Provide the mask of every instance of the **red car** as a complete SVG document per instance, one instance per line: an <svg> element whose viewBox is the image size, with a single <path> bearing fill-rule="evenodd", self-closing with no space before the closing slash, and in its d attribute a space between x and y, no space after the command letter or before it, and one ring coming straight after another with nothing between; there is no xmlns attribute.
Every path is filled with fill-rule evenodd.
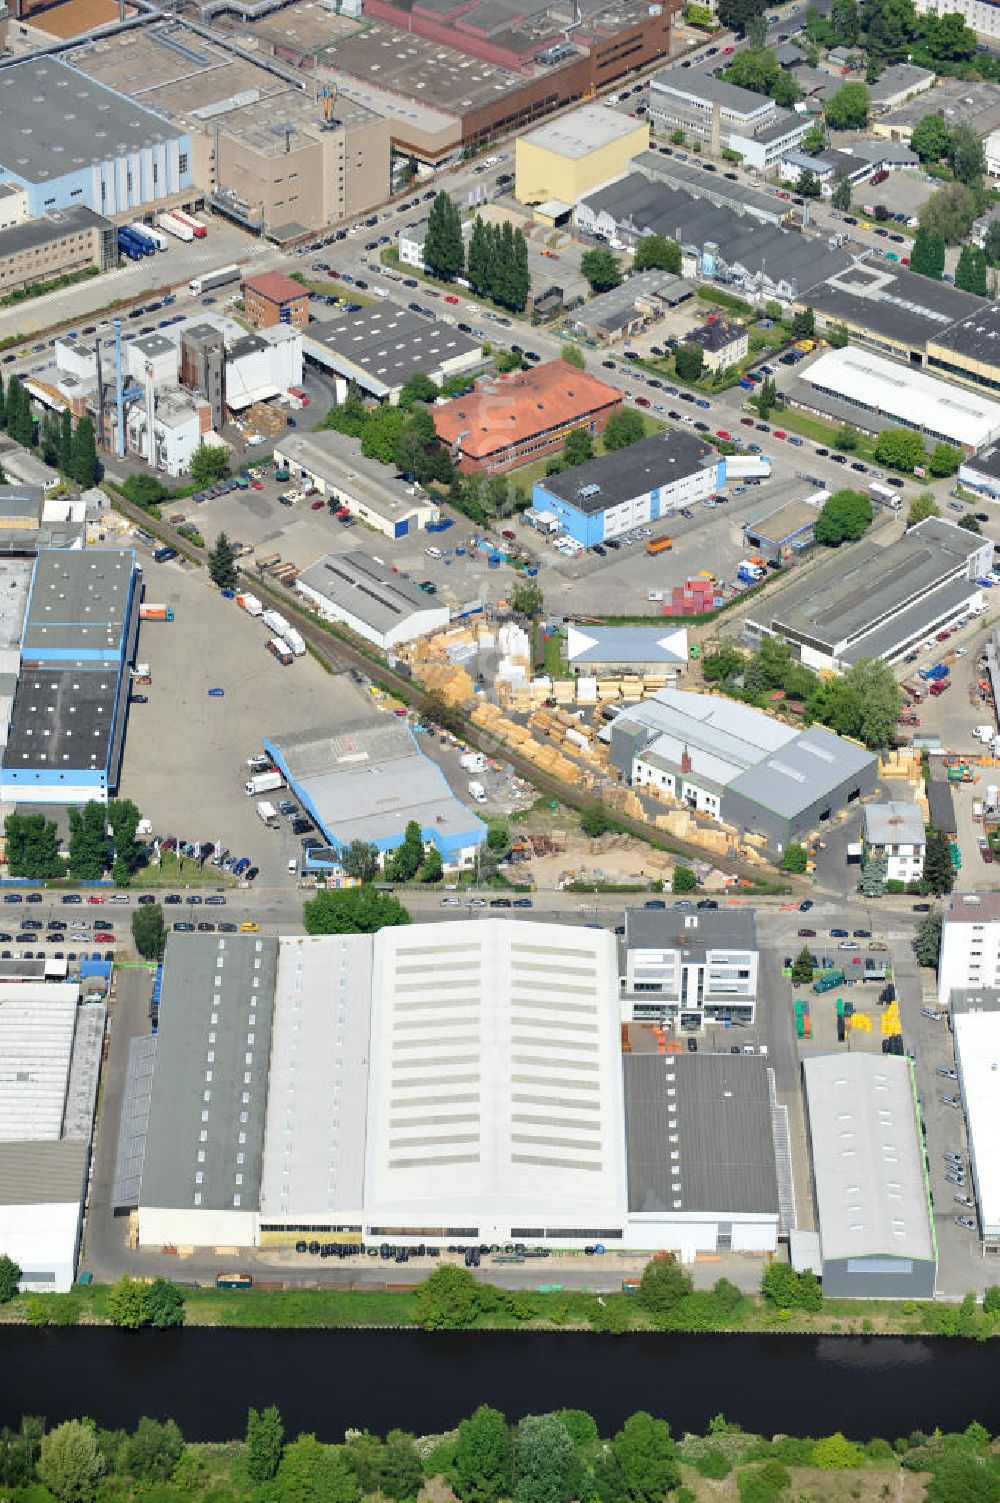
<svg viewBox="0 0 1000 1503"><path fill-rule="evenodd" d="M725 430L716 430L716 436L724 440L731 440L731 434Z"/></svg>
<svg viewBox="0 0 1000 1503"><path fill-rule="evenodd" d="M101 943L115 943L115 938L114 933L102 931L95 933L94 937L95 941Z"/></svg>
<svg viewBox="0 0 1000 1503"><path fill-rule="evenodd" d="M262 482L258 480L251 480L251 486L256 490L261 490L264 488Z"/></svg>
<svg viewBox="0 0 1000 1503"><path fill-rule="evenodd" d="M503 530L501 536L508 541L516 541L516 533L510 530Z"/></svg>
<svg viewBox="0 0 1000 1503"><path fill-rule="evenodd" d="M642 396L638 396L635 400L637 405L644 408L650 408L650 400Z"/></svg>
<svg viewBox="0 0 1000 1503"><path fill-rule="evenodd" d="M722 55L728 55L734 52L734 45L728 45L722 49Z"/></svg>
<svg viewBox="0 0 1000 1503"><path fill-rule="evenodd" d="M91 904L103 904L105 900L103 896L95 894L90 894L87 899L87 902Z"/></svg>
<svg viewBox="0 0 1000 1503"><path fill-rule="evenodd" d="M458 297L451 295L445 295L445 301L450 304L457 305L459 301Z"/></svg>
<svg viewBox="0 0 1000 1503"><path fill-rule="evenodd" d="M740 420L743 426L754 427L754 421L753 417L745 417Z"/></svg>
<svg viewBox="0 0 1000 1503"><path fill-rule="evenodd" d="M321 510L325 504L321 498L312 502L310 509L314 511Z"/></svg>
<svg viewBox="0 0 1000 1503"><path fill-rule="evenodd" d="M785 431L777 429L773 431L773 436L779 440L783 440L787 438L787 434Z"/></svg>

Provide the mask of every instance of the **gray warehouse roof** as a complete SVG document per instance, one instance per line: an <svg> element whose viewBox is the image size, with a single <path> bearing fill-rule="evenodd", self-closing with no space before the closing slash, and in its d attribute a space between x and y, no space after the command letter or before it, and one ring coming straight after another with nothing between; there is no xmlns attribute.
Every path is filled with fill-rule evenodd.
<svg viewBox="0 0 1000 1503"><path fill-rule="evenodd" d="M754 116L769 108L774 109L774 102L766 96L732 84L709 73L691 71L686 74L672 69L667 69L654 75L651 81L651 103L655 104L655 94L673 95L691 101L710 104L719 103L724 111L745 116Z"/></svg>
<svg viewBox="0 0 1000 1503"><path fill-rule="evenodd" d="M119 688L118 664L86 662L39 668L29 662L23 665L17 684L7 740L2 753L2 766L13 774L31 768L94 771L105 768L109 762Z"/></svg>
<svg viewBox="0 0 1000 1503"><path fill-rule="evenodd" d="M90 1148L89 1141L64 1141L28 1141L12 1143L0 1143L0 1206L79 1203L84 1195Z"/></svg>
<svg viewBox="0 0 1000 1503"><path fill-rule="evenodd" d="M383 634L418 612L424 613L433 608L434 601L413 582L377 563L374 557L359 550L345 554L329 554L304 570L297 580L371 626L375 630Z"/></svg>
<svg viewBox="0 0 1000 1503"><path fill-rule="evenodd" d="M875 764L872 753L824 728L814 724L774 754L743 772L729 784L729 792L743 795L775 813L790 819L808 808L839 784Z"/></svg>
<svg viewBox="0 0 1000 1503"><path fill-rule="evenodd" d="M44 660L50 652L85 652L118 653L128 618L136 560L133 550L87 550L44 550L37 555L23 637L23 658Z"/></svg>
<svg viewBox="0 0 1000 1503"><path fill-rule="evenodd" d="M965 122L973 124L978 135L986 135L1000 123L1000 86L990 82L969 82L958 80L948 80L908 101L882 118L880 125L906 129L916 126L928 114L939 114L950 127Z"/></svg>
<svg viewBox="0 0 1000 1503"><path fill-rule="evenodd" d="M904 268L893 269L889 263L860 262L849 266L800 293L800 300L828 319L838 320L896 340L919 346L930 340L941 341L957 321L984 310L982 300L942 282L918 275Z"/></svg>
<svg viewBox="0 0 1000 1503"><path fill-rule="evenodd" d="M935 342L954 350L967 359L994 366L1000 361L1000 320L994 305L970 294L963 294L973 304L959 322L935 336Z"/></svg>
<svg viewBox="0 0 1000 1503"><path fill-rule="evenodd" d="M626 1123L629 1213L676 1211L691 1212L778 1214L778 1192L767 1063L758 1056L701 1053L668 1056L637 1054L623 1055Z"/></svg>
<svg viewBox="0 0 1000 1503"><path fill-rule="evenodd" d="M775 224L780 223L790 209L787 203L744 184L731 182L719 173L706 172L703 166L694 162L679 162L675 156L651 149L634 157L632 168L658 180L686 190L696 197L729 204L740 212L745 211Z"/></svg>
<svg viewBox="0 0 1000 1503"><path fill-rule="evenodd" d="M33 58L5 69L0 76L0 116L5 124L0 146L1 165L13 176L30 183L44 183L138 151L150 145L175 140L183 133L168 120L88 77L57 58Z"/></svg>
<svg viewBox="0 0 1000 1503"><path fill-rule="evenodd" d="M312 323L309 330L309 341L325 346L342 361L362 371L391 391L401 387L411 375L419 372L432 375L449 361L481 353L481 341L467 336L450 324L427 318L391 302L365 307L358 312Z"/></svg>
<svg viewBox="0 0 1000 1503"><path fill-rule="evenodd" d="M276 939L250 935L170 935L166 946L157 1047L140 1196L141 1204L149 1208L255 1210L258 1204L277 947Z"/></svg>
<svg viewBox="0 0 1000 1503"><path fill-rule="evenodd" d="M824 1261L886 1256L925 1261L935 1259L921 1147L918 1136L910 1061L894 1056L840 1053L807 1057L803 1065L820 1234Z"/></svg>
<svg viewBox="0 0 1000 1503"><path fill-rule="evenodd" d="M544 488L585 515L593 515L695 473L709 463L717 462L717 452L699 438L680 429L664 428L652 436L626 448L588 461L542 481Z"/></svg>
<svg viewBox="0 0 1000 1503"><path fill-rule="evenodd" d="M752 909L699 910L693 913L669 910L649 910L639 907L628 907L625 911L625 943L627 949L679 949L684 951L685 960L691 963L701 963L709 951L734 949L743 950L757 950L757 936L755 915Z"/></svg>
<svg viewBox="0 0 1000 1503"><path fill-rule="evenodd" d="M878 845L909 844L923 845L925 838L925 829L923 817L918 807L914 803L891 801L886 803L868 804L864 810L865 837L868 842Z"/></svg>

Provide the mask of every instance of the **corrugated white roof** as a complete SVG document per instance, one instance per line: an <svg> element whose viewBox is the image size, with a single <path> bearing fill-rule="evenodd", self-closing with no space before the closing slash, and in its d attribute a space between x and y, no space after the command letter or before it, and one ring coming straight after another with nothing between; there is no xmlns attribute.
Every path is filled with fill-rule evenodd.
<svg viewBox="0 0 1000 1503"><path fill-rule="evenodd" d="M0 984L0 1141L55 1140L61 1135L74 1036L79 991L75 983L18 983Z"/></svg>
<svg viewBox="0 0 1000 1503"><path fill-rule="evenodd" d="M955 1013L954 1020L955 1051L967 1121L969 1146L983 1237L1000 1238L1000 1014L993 1012Z"/></svg>
<svg viewBox="0 0 1000 1503"><path fill-rule="evenodd" d="M839 1053L808 1058L803 1063L823 1261L857 1258L891 1257L927 1261L936 1257L931 1227L922 1151L918 1140L910 1061L896 1056Z"/></svg>
<svg viewBox="0 0 1000 1503"><path fill-rule="evenodd" d="M979 447L1000 434L1000 404L974 392L956 386L872 353L849 346L828 351L802 372L801 379L809 385L847 399L853 403L963 446Z"/></svg>
<svg viewBox="0 0 1000 1503"><path fill-rule="evenodd" d="M379 932L375 946L365 1208L366 1220L376 1225L476 1227L482 1237L494 1221L575 1228L623 1227L627 1201L615 941L609 933L533 923L464 919L454 922Z"/></svg>

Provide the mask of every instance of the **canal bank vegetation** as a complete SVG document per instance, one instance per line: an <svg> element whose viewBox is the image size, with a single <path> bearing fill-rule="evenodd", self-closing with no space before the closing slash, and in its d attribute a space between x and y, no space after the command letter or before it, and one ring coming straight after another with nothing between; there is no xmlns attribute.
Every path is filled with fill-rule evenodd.
<svg viewBox="0 0 1000 1503"><path fill-rule="evenodd" d="M64 1326L101 1324L130 1329L188 1326L263 1329L409 1328L458 1331L563 1329L613 1335L645 1331L688 1333L777 1332L858 1335L936 1335L984 1341L1000 1334L1000 1286L988 1287L981 1301L970 1291L960 1302L824 1299L819 1279L776 1260L765 1266L759 1294L747 1294L723 1277L709 1289L695 1289L689 1272L669 1255L652 1259L639 1280L623 1280L620 1293L598 1293L551 1284L535 1290L505 1289L477 1279L469 1270L445 1263L421 1283L407 1286L351 1289L339 1286L222 1288L186 1286L166 1279L144 1280L123 1276L115 1285L81 1284L66 1294L18 1293L19 1268L0 1256L0 1323Z"/></svg>
<svg viewBox="0 0 1000 1503"><path fill-rule="evenodd" d="M729 1503L889 1503L1000 1503L1000 1449L979 1423L953 1434L915 1432L894 1441L849 1439L839 1432L815 1438L751 1434L717 1414L704 1435L673 1436L668 1421L643 1410L630 1416L613 1435L602 1437L592 1415L576 1408L525 1416L516 1423L484 1404L455 1429L442 1435L418 1437L397 1429L382 1438L365 1431L349 1431L341 1444L324 1443L313 1434L287 1435L279 1409L249 1410L245 1435L226 1444L187 1443L174 1420L140 1419L134 1431L101 1428L83 1417L48 1428L43 1418L25 1417L18 1430L0 1430L0 1498L6 1503L119 1503L128 1498L155 1503L477 1503Z"/></svg>

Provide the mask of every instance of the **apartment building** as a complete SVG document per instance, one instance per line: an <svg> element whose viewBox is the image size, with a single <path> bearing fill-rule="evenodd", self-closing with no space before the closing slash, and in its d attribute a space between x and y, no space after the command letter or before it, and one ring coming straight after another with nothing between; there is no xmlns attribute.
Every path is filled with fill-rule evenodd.
<svg viewBox="0 0 1000 1503"><path fill-rule="evenodd" d="M923 873L926 845L926 833L923 815L915 804L904 802L893 802L866 805L864 834L866 853L869 858L885 861L887 880L907 882L919 880Z"/></svg>
<svg viewBox="0 0 1000 1503"><path fill-rule="evenodd" d="M938 970L938 1000L941 1007L948 1008L955 992L992 992L1000 989L1000 893L965 893L952 895L944 908Z"/></svg>
<svg viewBox="0 0 1000 1503"><path fill-rule="evenodd" d="M732 1021L751 1025L755 1019L759 958L754 912L747 910L679 910L632 908L626 910L621 987L623 1021L662 1021L687 1032L700 1031L706 1022Z"/></svg>

